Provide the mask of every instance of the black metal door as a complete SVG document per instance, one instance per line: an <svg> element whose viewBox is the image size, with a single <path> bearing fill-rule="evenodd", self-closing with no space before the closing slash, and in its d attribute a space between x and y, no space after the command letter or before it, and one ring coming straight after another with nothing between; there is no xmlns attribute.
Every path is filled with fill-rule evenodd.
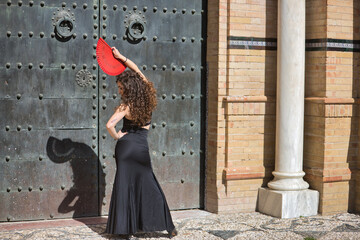
<svg viewBox="0 0 360 240"><path fill-rule="evenodd" d="M0 2L0 51L2 55L0 65L0 221L11 221L105 215L108 211L115 169L113 156L115 143L109 136L105 128L106 122L119 102L115 84L115 78L104 75L97 65L95 51L97 40L102 35L110 45L117 46L124 54L140 65L146 76L154 82L158 92L158 107L153 117L149 140L154 170L172 209L198 208L202 206L202 156L201 151L203 130L202 111L203 71L201 66L203 57L202 24L203 1L148 1L86 0L79 1L59 0L53 1L8 0Z"/></svg>
<svg viewBox="0 0 360 240"><path fill-rule="evenodd" d="M98 178L102 177L98 172L98 97L98 70L93 48L97 41L98 29L94 29L94 23L99 21L96 15L99 10L95 7L98 1L71 1L67 0L47 1L4 1L0 2L0 82L0 159L0 221L6 221L88 216L95 216L99 214L99 197Z"/></svg>
<svg viewBox="0 0 360 240"><path fill-rule="evenodd" d="M202 69L202 56L203 52L202 29L203 0L155 1L128 0L124 1L112 0L103 0L100 9L100 34L111 46L115 46L127 57L134 61L154 84L157 89L158 101L157 110L153 113L152 126L149 135L149 144L153 169L164 191L171 209L179 209L198 208L202 206L202 179L201 130L202 124L201 119ZM120 101L118 96L114 77L108 77L101 72L100 89L100 109L99 119L101 160L106 176L106 184L101 184L100 188L106 186L103 213L107 213L115 170L113 155L115 142L107 135L105 124Z"/></svg>

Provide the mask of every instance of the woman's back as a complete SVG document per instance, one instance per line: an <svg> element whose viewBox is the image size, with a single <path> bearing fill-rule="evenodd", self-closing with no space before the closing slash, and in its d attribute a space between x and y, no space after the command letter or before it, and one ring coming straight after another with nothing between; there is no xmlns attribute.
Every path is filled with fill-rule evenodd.
<svg viewBox="0 0 360 240"><path fill-rule="evenodd" d="M151 121L147 122L144 126L141 126L141 127L136 124L133 120L126 118L126 115L123 119L123 126L122 131L124 132L125 130L125 132L129 130L135 130L141 128L149 129Z"/></svg>

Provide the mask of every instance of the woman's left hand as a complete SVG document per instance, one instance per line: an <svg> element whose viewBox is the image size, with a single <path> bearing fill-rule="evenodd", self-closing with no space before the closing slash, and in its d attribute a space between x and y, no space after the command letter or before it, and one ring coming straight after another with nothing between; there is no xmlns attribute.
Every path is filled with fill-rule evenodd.
<svg viewBox="0 0 360 240"><path fill-rule="evenodd" d="M115 47L113 47L111 48L113 53L114 57L120 60L122 60L122 58L124 58L120 53Z"/></svg>

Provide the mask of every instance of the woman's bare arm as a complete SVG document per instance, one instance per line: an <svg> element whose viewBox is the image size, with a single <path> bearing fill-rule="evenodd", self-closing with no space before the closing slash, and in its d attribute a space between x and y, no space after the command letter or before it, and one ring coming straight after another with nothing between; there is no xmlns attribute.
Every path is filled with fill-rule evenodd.
<svg viewBox="0 0 360 240"><path fill-rule="evenodd" d="M116 58L123 62L127 67L133 71L138 73L144 80L144 81L148 81L144 74L143 74L135 63L121 54L115 47L112 47L113 53L115 58Z"/></svg>
<svg viewBox="0 0 360 240"><path fill-rule="evenodd" d="M114 139L118 139L125 135L127 133L122 133L121 131L117 132L115 129L116 124L129 112L129 108L127 106L124 110L120 107L119 107L112 116L109 120L106 125L106 127L109 133Z"/></svg>

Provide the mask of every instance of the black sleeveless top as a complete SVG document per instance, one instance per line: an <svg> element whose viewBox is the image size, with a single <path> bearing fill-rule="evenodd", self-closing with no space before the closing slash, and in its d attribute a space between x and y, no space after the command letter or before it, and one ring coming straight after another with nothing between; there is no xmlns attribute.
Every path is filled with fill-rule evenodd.
<svg viewBox="0 0 360 240"><path fill-rule="evenodd" d="M123 125L122 132L130 130L135 130L143 128L134 123L134 121L130 120L125 117L123 119ZM143 126L146 126L150 124L152 122L150 121L148 122Z"/></svg>

